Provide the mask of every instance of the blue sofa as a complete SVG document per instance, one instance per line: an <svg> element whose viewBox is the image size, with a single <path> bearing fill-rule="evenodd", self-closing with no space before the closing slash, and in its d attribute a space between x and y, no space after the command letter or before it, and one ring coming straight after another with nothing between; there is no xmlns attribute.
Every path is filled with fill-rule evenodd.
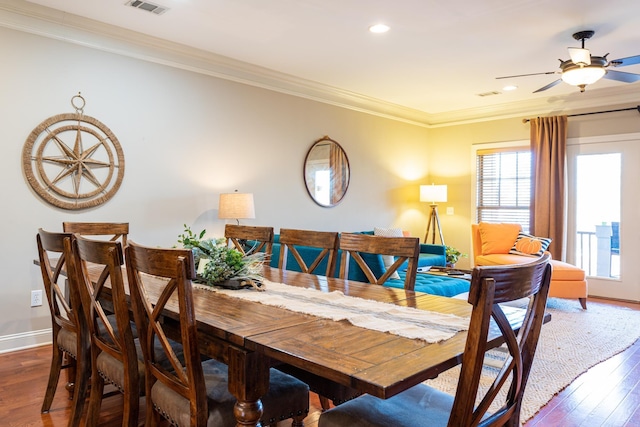
<svg viewBox="0 0 640 427"><path fill-rule="evenodd" d="M469 291L469 282L463 279L419 273L416 278L415 291L423 292L435 295L450 297ZM445 245L420 244L420 253L418 267L437 266L445 266L446 260ZM363 254L364 259L377 277L381 276L385 269L381 255L373 254ZM320 254L320 249L311 247L297 247L300 254L309 264ZM270 263L270 266L277 268L279 260L281 247L279 240L279 235L275 235ZM367 283L366 277L361 269L354 263L349 272L348 279ZM385 282L384 286L404 289L405 274L400 267L399 272L400 279L391 279ZM290 252L287 261L287 269L294 271L300 271L298 264ZM326 271L326 259L321 262L316 271ZM340 262L341 251L338 251L338 267ZM339 266L335 272L335 278L339 274ZM373 231L366 231L362 234L373 234Z"/></svg>

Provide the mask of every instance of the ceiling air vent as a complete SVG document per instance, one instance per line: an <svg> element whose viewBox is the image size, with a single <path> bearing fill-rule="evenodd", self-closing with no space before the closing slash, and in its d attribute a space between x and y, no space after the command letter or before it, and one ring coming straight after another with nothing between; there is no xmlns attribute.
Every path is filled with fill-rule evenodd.
<svg viewBox="0 0 640 427"><path fill-rule="evenodd" d="M489 92L481 93L477 94L477 96L484 97L496 95L498 95L502 93L498 91L491 91Z"/></svg>
<svg viewBox="0 0 640 427"><path fill-rule="evenodd" d="M126 5L153 13L157 15L160 15L169 10L167 7L161 6L147 1L133 0L126 3Z"/></svg>

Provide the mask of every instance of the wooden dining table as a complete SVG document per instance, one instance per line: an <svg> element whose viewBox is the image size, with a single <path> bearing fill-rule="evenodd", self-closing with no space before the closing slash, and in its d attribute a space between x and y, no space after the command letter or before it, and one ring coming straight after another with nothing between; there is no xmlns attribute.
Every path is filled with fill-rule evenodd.
<svg viewBox="0 0 640 427"><path fill-rule="evenodd" d="M258 424L262 411L260 398L267 393L269 385L269 371L271 367L286 366L305 372L324 380L384 399L389 398L421 382L435 377L460 363L467 336L467 331L458 332L450 339L433 343L355 326L345 320L337 321L249 301L195 287L193 293L201 353L224 362L229 366L229 390L237 399L235 413L238 426L254 426ZM273 268L265 266L263 274L269 281L327 292L340 291L346 295L403 306L466 317L471 315L471 305L462 299L442 297L423 293ZM180 340L180 333L176 313L168 303L164 316L165 328L173 332L171 338ZM510 308L505 311L513 328L521 326L525 310ZM499 330L495 326L490 329L488 347L498 347L502 342ZM162 283L158 282L158 290L148 289L153 294L159 294Z"/></svg>

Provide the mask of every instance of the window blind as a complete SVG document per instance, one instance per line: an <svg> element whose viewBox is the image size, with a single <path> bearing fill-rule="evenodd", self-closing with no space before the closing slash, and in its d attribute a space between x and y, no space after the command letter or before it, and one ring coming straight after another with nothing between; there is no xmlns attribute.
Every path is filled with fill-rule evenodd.
<svg viewBox="0 0 640 427"><path fill-rule="evenodd" d="M513 148L504 150L478 150L477 155L477 195L476 217L477 222L508 222L521 224L523 231L529 232L531 189L531 154L529 150Z"/></svg>

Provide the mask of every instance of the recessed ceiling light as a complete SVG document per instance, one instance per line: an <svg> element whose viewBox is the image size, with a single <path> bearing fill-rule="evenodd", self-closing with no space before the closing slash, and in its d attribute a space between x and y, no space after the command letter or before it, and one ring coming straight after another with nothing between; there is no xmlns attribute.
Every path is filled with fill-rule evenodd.
<svg viewBox="0 0 640 427"><path fill-rule="evenodd" d="M369 27L369 31L373 33L386 33L388 30L389 32L390 27L384 24L380 23L378 24L376 24Z"/></svg>
<svg viewBox="0 0 640 427"><path fill-rule="evenodd" d="M509 85L502 88L504 89L502 90L507 91L512 91L517 89L519 87L514 85Z"/></svg>

